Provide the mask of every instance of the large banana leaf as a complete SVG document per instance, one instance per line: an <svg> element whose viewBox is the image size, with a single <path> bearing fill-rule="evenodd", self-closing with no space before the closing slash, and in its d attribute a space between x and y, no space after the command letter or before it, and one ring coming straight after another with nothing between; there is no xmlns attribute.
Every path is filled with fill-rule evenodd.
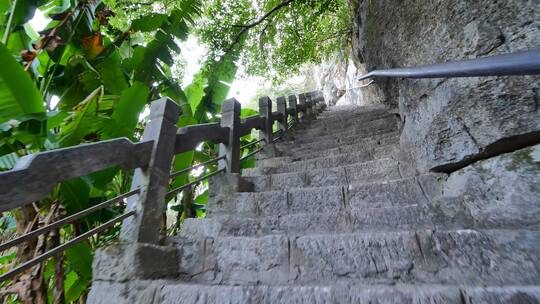
<svg viewBox="0 0 540 304"><path fill-rule="evenodd" d="M38 90L35 86L30 77L24 70L20 64L15 60L6 46L0 43L0 123L4 122L12 118L26 114L36 113L45 111L43 98Z"/></svg>
<svg viewBox="0 0 540 304"><path fill-rule="evenodd" d="M79 144L89 134L97 133L102 130L104 124L105 118L99 115L98 109L100 101L102 100L104 91L103 87L99 87L93 92L83 101L79 104L65 121L61 131L58 135L58 143L60 147L65 147Z"/></svg>
<svg viewBox="0 0 540 304"><path fill-rule="evenodd" d="M135 81L129 89L124 90L120 98L119 102L115 105L113 114L111 116L122 129L126 133L122 136L131 136L136 126L139 116L147 102L150 91L145 85L139 82Z"/></svg>

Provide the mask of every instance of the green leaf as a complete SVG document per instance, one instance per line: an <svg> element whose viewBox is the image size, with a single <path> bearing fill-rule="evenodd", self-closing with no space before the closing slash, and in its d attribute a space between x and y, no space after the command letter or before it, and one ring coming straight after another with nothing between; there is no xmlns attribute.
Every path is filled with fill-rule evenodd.
<svg viewBox="0 0 540 304"><path fill-rule="evenodd" d="M121 59L119 53L115 51L102 62L97 68L100 73L100 76L103 84L107 90L109 92L116 95L121 95L124 90L128 89L128 84L125 76L122 70L121 63Z"/></svg>
<svg viewBox="0 0 540 304"><path fill-rule="evenodd" d="M0 156L0 171L12 169L20 158L16 153L11 153L4 155Z"/></svg>
<svg viewBox="0 0 540 304"><path fill-rule="evenodd" d="M0 123L4 122L12 118L26 114L41 112L45 112L44 102L43 98L29 76L10 53L6 46L0 43L0 73Z"/></svg>
<svg viewBox="0 0 540 304"><path fill-rule="evenodd" d="M18 24L22 24L27 22L33 17L36 10L42 1L32 0L18 0L13 17L13 24L17 25ZM14 3L13 1L10 2Z"/></svg>
<svg viewBox="0 0 540 304"><path fill-rule="evenodd" d="M162 93L162 95L170 98L176 102L180 106L181 110L181 116L187 116L192 117L192 111L184 91L182 89L177 83L170 81L165 81L166 89Z"/></svg>
<svg viewBox="0 0 540 304"><path fill-rule="evenodd" d="M125 136L131 137L134 129L136 127L140 113L147 103L150 92L147 86L139 82L135 81L129 89L123 91L119 101L114 108L114 111L111 117L114 120L125 130Z"/></svg>
<svg viewBox="0 0 540 304"><path fill-rule="evenodd" d="M103 96L103 87L99 87L91 93L85 100L80 103L75 110L66 120L67 121L58 135L60 139L58 142L59 146L65 147L79 144L86 135L98 132L103 124L103 120L97 113L99 103Z"/></svg>
<svg viewBox="0 0 540 304"><path fill-rule="evenodd" d="M259 112L252 109L246 108L242 108L241 111L241 118L245 118L251 116L259 114Z"/></svg>
<svg viewBox="0 0 540 304"><path fill-rule="evenodd" d="M67 263L70 269L76 272L78 276L87 280L90 281L92 277L92 269L93 251L90 245L86 242L82 242L73 246L66 250L65 255L66 253Z"/></svg>
<svg viewBox="0 0 540 304"><path fill-rule="evenodd" d="M69 286L65 294L67 303L74 301L84 294L90 285L92 277L92 268L93 250L87 242L83 242L73 246L66 250L66 265L77 275L77 279L73 282L74 276L68 273L69 283L64 285L65 287Z"/></svg>
<svg viewBox="0 0 540 304"><path fill-rule="evenodd" d="M207 79L204 73L198 73L194 78L191 84L184 89L189 104L192 110L192 113L194 113L199 105L204 95L204 89L207 84Z"/></svg>
<svg viewBox="0 0 540 304"><path fill-rule="evenodd" d="M161 14L151 14L149 15L143 16L133 21L132 26L132 30L136 31L147 32L154 31L161 27L164 22L167 21L167 15Z"/></svg>
<svg viewBox="0 0 540 304"><path fill-rule="evenodd" d="M177 212L182 213L184 209L184 206L181 204L177 205L174 205L170 207L170 209Z"/></svg>
<svg viewBox="0 0 540 304"><path fill-rule="evenodd" d="M206 209L206 205L193 203L192 205L191 203L191 209L196 210L204 210Z"/></svg>
<svg viewBox="0 0 540 304"><path fill-rule="evenodd" d="M203 205L207 204L208 200L208 190L205 191L196 197L194 201L196 204Z"/></svg>
<svg viewBox="0 0 540 304"><path fill-rule="evenodd" d="M17 255L16 256L16 252L13 252L13 253L6 255L0 257L0 265L3 265L9 263L15 259Z"/></svg>
<svg viewBox="0 0 540 304"><path fill-rule="evenodd" d="M59 195L62 199L68 215L76 213L89 207L89 195L90 189L88 185L81 178L78 178L63 182L62 182L59 188Z"/></svg>
<svg viewBox="0 0 540 304"><path fill-rule="evenodd" d="M242 161L241 161L240 165L241 169L254 168L256 164L256 161L254 156L252 156L248 158Z"/></svg>

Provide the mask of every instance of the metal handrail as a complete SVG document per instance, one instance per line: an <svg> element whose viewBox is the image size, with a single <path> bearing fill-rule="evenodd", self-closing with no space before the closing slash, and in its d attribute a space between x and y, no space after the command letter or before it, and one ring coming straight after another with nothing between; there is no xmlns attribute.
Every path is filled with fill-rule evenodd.
<svg viewBox="0 0 540 304"><path fill-rule="evenodd" d="M251 152L244 156L245 157L240 158L240 161L243 161L256 154L264 150L264 147L262 147L258 149Z"/></svg>
<svg viewBox="0 0 540 304"><path fill-rule="evenodd" d="M44 261L49 258L54 256L70 247L87 239L93 235L105 230L111 227L115 224L135 214L134 209L117 217L72 239L30 260L25 262L5 273L0 276L0 283L32 267Z"/></svg>
<svg viewBox="0 0 540 304"><path fill-rule="evenodd" d="M207 165L220 160L225 159L225 156L221 156L216 158L215 158L202 163L197 164L188 168L183 169L173 173L171 173L170 178L174 178L180 175L191 171L196 168Z"/></svg>
<svg viewBox="0 0 540 304"><path fill-rule="evenodd" d="M18 244L38 236L61 226L75 222L75 221L84 217L97 211L105 208L113 204L133 195L140 193L140 189L138 188L128 192L106 201L81 211L72 215L59 220L41 228L37 229L1 244L0 245L0 252L5 251L5 250Z"/></svg>
<svg viewBox="0 0 540 304"><path fill-rule="evenodd" d="M241 150L252 146L261 142L266 141L266 140L267 139L263 138L261 139L260 139L256 141L249 143L240 147Z"/></svg>
<svg viewBox="0 0 540 304"><path fill-rule="evenodd" d="M536 75L540 74L540 49L531 50L501 55L464 60L453 61L440 64L424 65L416 67L376 70L359 77L358 80L362 80L370 78L381 77L404 78L440 78L463 77L494 76L529 75Z"/></svg>
<svg viewBox="0 0 540 304"><path fill-rule="evenodd" d="M167 191L167 195L172 195L177 194L177 193L186 189L199 183L206 179L225 171L224 167L223 169L220 169L209 174L199 178L191 182L174 189L168 192Z"/></svg>

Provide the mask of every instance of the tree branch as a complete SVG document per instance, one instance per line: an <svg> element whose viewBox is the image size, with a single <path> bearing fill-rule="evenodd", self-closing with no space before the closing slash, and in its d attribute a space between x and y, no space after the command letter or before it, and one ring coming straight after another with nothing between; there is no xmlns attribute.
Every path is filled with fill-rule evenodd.
<svg viewBox="0 0 540 304"><path fill-rule="evenodd" d="M262 16L262 17L252 23L241 26L242 30L236 35L231 45L225 50L225 54L226 54L232 50L239 42L241 37L246 33L252 28L257 26L278 11L289 5L296 0L285 0Z"/></svg>

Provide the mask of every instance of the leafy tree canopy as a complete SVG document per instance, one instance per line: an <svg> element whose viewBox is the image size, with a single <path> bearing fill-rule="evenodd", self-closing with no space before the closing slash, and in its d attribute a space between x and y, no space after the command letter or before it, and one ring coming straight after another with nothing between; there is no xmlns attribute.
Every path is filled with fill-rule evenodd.
<svg viewBox="0 0 540 304"><path fill-rule="evenodd" d="M240 51L239 62L244 66L246 74L261 76L276 80L284 80L292 74L296 74L304 63L319 63L335 53L343 50L349 42L352 31L351 12L346 0L209 0L202 3L201 17L197 20L192 33L198 36L201 42L209 46L209 58L217 60L226 53ZM141 0L137 1L117 0L105 0L118 15L110 22L120 29L125 29L134 20L151 12L158 12L165 15L188 4L190 0L179 1L171 0ZM152 17L154 22L159 22L159 17Z"/></svg>
<svg viewBox="0 0 540 304"><path fill-rule="evenodd" d="M300 67L305 63L319 63L334 53L342 50L346 47L352 31L351 12L346 0L238 0L234 1L222 0L209 0L204 3L202 20L197 23L197 32L203 42L208 44L212 57L219 57L237 48L242 48L240 59L248 75L258 75L274 79L285 79L292 74L299 72Z"/></svg>

